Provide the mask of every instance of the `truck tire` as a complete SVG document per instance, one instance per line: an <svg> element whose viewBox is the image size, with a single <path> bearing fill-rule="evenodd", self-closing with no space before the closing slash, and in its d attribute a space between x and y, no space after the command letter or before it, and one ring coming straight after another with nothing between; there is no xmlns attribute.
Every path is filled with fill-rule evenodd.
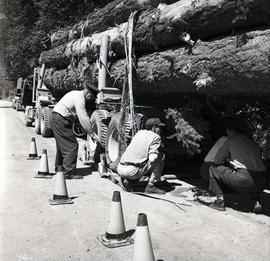
<svg viewBox="0 0 270 261"><path fill-rule="evenodd" d="M50 124L51 109L48 107L44 107L42 110L41 116L40 127L40 131L42 136L45 137L50 137L52 136L52 132Z"/></svg>
<svg viewBox="0 0 270 261"><path fill-rule="evenodd" d="M20 111L20 103L18 102L17 101L15 107L16 105L16 111Z"/></svg>
<svg viewBox="0 0 270 261"><path fill-rule="evenodd" d="M40 132L41 130L40 131L41 123L41 119L42 109L39 105L36 109L35 116L35 132L38 134L42 133Z"/></svg>
<svg viewBox="0 0 270 261"><path fill-rule="evenodd" d="M25 126L27 127L31 127L32 125L32 120L31 120L27 118L25 118Z"/></svg>
<svg viewBox="0 0 270 261"><path fill-rule="evenodd" d="M120 114L118 113L114 115L113 116L108 126L106 144L105 150L106 154L106 160L108 165L110 169L117 171L117 167L120 161L121 157L125 150L127 145L130 143L132 136L132 132L131 134L132 127L130 119L129 120L128 116L125 122L125 129L126 139L124 145L121 146L120 142L119 141L119 129L121 128L120 123ZM143 115L139 113L135 114L135 120L139 130L142 128L143 119Z"/></svg>
<svg viewBox="0 0 270 261"><path fill-rule="evenodd" d="M109 167L111 169L116 171L122 155L126 148L125 146L121 146L120 142L119 141L119 129L121 128L120 123L120 114L119 113L115 114L114 114L109 124L107 134L106 145L105 149L106 153L106 160ZM125 123L125 132L127 137L130 136L131 132L131 126L130 121L127 120ZM128 141L126 138L126 143L128 143Z"/></svg>
<svg viewBox="0 0 270 261"><path fill-rule="evenodd" d="M98 141L103 148L105 148L106 144L106 140L108 127L106 123L106 119L107 121L109 117L109 112L106 110L97 110L93 112L90 119L90 125L93 132L97 134L98 138Z"/></svg>
<svg viewBox="0 0 270 261"><path fill-rule="evenodd" d="M92 113L90 120L90 125L93 132L97 135L98 139L98 141L94 140L90 135L87 135L87 142L88 146L89 154L91 158L95 163L99 162L100 154L105 152L106 141L107 135L108 125L107 127L107 122L110 116L108 111L106 110L97 110Z"/></svg>

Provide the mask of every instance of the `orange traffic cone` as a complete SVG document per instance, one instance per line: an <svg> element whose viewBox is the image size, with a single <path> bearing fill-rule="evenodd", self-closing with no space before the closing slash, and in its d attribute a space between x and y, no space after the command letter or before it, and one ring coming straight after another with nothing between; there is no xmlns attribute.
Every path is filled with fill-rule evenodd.
<svg viewBox="0 0 270 261"><path fill-rule="evenodd" d="M110 248L118 247L131 244L133 243L133 241L126 231L125 227L123 214L121 200L121 196L119 191L114 191L112 201L110 216L110 219L108 223L108 227L106 232L104 235L98 236L99 241L102 243L106 246Z"/></svg>
<svg viewBox="0 0 270 261"><path fill-rule="evenodd" d="M35 178L52 178L52 176L49 172L49 168L47 154L47 150L45 149L44 148L41 156L41 160L39 169L36 175L35 174Z"/></svg>
<svg viewBox="0 0 270 261"><path fill-rule="evenodd" d="M70 199L68 196L67 188L62 166L58 166L56 176L56 180L54 190L53 198L49 200L50 205L55 205L70 204L74 203L71 197Z"/></svg>
<svg viewBox="0 0 270 261"><path fill-rule="evenodd" d="M37 151L37 149L35 139L34 137L31 138L30 149L29 154L27 158L27 160L35 160L40 159L40 156L38 156Z"/></svg>
<svg viewBox="0 0 270 261"><path fill-rule="evenodd" d="M142 213L141 212L138 216L137 222L137 226L135 234L135 240L133 252L133 261L155 261L150 235L148 225L147 218L146 214Z"/></svg>

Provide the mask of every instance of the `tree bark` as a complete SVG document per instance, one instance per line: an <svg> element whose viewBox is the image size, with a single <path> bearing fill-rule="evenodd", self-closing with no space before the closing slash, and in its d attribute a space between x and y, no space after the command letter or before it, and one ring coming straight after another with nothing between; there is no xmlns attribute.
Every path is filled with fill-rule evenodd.
<svg viewBox="0 0 270 261"><path fill-rule="evenodd" d="M217 35L231 34L234 31L260 26L264 26L268 24L270 20L270 1L266 0L248 0L244 2L232 0L227 1L221 0L202 0L198 1L186 0L182 0L170 5L162 4L158 8L145 10L139 13L134 29L134 41L135 49L138 55L179 45L184 43L180 39L180 35L185 31L189 33L193 39L199 38L204 40ZM59 53L58 49L42 53L39 61L54 65L57 64L67 65L67 60L77 56L80 60L84 55L91 61L97 60L99 53L100 40L103 34L109 35L111 39L111 50L116 59L124 56L124 42L125 28L126 22L119 26L87 37L69 42L66 47L65 54ZM61 59L66 59L61 64Z"/></svg>
<svg viewBox="0 0 270 261"><path fill-rule="evenodd" d="M207 42L199 41L192 50L192 54L189 54L188 48L182 47L154 53L140 57L136 63L136 73L133 80L134 91L138 100L142 99L153 99L153 97L158 97L162 100L170 103L170 97L175 98L185 93L193 94L212 95L220 96L229 94L262 96L265 95L270 95L270 68L269 64L270 58L270 53L269 38L270 30L253 31L240 35L232 36ZM85 58L76 69L77 80L72 70L51 71L45 75L45 84L54 92L64 89L65 91L73 89L77 87L75 83L78 79L82 82L88 81L97 84L97 66L95 63L89 64ZM125 78L125 60L118 60L109 67L112 75L112 79L108 79L108 86L121 87Z"/></svg>
<svg viewBox="0 0 270 261"><path fill-rule="evenodd" d="M54 67L57 69L66 68L70 63L70 59L65 53L66 48L66 44L63 44L47 51L42 52L39 58L39 62L40 64L45 63L46 67Z"/></svg>
<svg viewBox="0 0 270 261"><path fill-rule="evenodd" d="M72 28L63 29L56 32L52 35L51 40L52 46L54 47L72 40L80 38L82 36L88 36L95 32L100 32L107 29L111 27L115 27L116 24L120 24L126 21L131 13L136 10L141 10L146 9L150 7L157 7L159 3L170 3L178 1L176 0L175 1L169 0L115 0L104 7L100 9L95 10L87 16L87 18L74 25Z"/></svg>

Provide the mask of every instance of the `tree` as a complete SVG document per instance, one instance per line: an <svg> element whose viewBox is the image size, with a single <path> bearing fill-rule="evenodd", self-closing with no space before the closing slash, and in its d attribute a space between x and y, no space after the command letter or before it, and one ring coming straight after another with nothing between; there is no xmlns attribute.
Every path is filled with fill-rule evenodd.
<svg viewBox="0 0 270 261"><path fill-rule="evenodd" d="M4 38L5 47L4 58L12 78L25 77L30 74L36 65L41 52L50 48L50 32L58 29L64 26L69 25L77 21L78 17L81 17L85 15L95 8L104 5L111 1L105 0L101 1L93 0L89 1L81 0L60 0L56 1L52 0L4 0L5 13L8 18L9 25Z"/></svg>

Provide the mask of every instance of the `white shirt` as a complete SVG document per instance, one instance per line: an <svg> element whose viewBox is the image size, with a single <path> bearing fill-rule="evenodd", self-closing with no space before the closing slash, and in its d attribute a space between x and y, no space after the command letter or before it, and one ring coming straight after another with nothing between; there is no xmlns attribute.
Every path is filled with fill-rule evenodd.
<svg viewBox="0 0 270 261"><path fill-rule="evenodd" d="M90 123L90 119L87 113L85 106L85 99L83 90L79 91L77 90L73 90L64 95L61 99L55 106L53 111L57 112L58 113L64 117L73 121L74 119L74 115L77 114L80 123L83 128L83 129L87 131L87 133L91 133Z"/></svg>
<svg viewBox="0 0 270 261"><path fill-rule="evenodd" d="M138 164L143 163L147 161L149 157L149 154L159 154L159 149L161 145L161 139L160 135L159 135L154 132L150 130L139 130L134 136L131 141L126 150L123 154L120 161L122 163L129 163Z"/></svg>

